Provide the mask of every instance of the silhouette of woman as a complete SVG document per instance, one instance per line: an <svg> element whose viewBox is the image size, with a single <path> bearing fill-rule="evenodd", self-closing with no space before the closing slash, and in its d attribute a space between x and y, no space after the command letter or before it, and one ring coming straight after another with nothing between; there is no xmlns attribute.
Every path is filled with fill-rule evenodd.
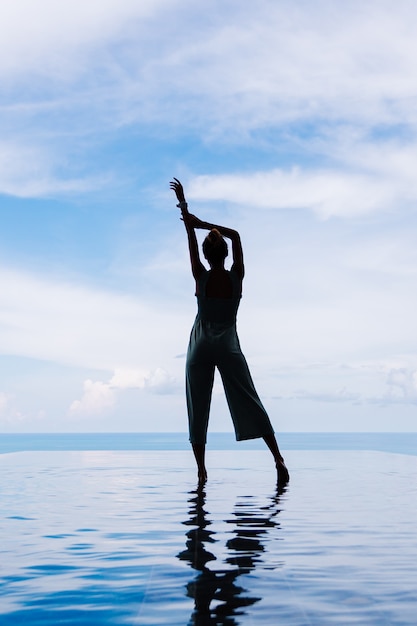
<svg viewBox="0 0 417 626"><path fill-rule="evenodd" d="M190 439L197 465L199 482L203 483L208 479L205 464L205 448L215 367L219 370L233 423L237 441L262 437L275 458L279 484L283 484L289 481L289 474L278 446L271 423L255 389L245 358L241 350L236 328L236 317L241 297L244 272L243 255L239 233L235 230L203 221L189 213L182 184L175 178L169 185L175 193L187 233L192 271L196 284L198 311L191 333L186 360L186 394ZM202 245L203 253L211 268L208 272L200 259L195 229L204 229L210 231ZM223 267L229 250L225 238L231 239L233 262L230 272Z"/></svg>

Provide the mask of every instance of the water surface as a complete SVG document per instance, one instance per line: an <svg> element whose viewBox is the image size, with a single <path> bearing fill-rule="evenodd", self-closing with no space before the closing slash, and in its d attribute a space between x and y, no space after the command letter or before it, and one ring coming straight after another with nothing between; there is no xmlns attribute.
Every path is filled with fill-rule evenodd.
<svg viewBox="0 0 417 626"><path fill-rule="evenodd" d="M332 625L336 624L415 625L417 606L416 579L417 545L417 457L373 451L285 451L292 482L283 493L277 492L269 453L256 450L208 451L209 482L203 491L195 489L193 460L189 451L142 451L88 451L22 452L0 456L0 489L2 501L0 519L0 624L80 624L253 625Z"/></svg>

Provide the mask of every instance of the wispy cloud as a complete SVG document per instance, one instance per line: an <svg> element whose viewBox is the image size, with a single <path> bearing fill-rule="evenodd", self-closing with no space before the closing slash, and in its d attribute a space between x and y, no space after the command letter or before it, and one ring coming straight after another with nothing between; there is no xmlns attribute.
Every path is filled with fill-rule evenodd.
<svg viewBox="0 0 417 626"><path fill-rule="evenodd" d="M323 219L333 216L348 217L361 215L390 208L394 205L394 201L402 200L399 186L363 173L352 173L341 170L303 170L298 167L290 170L276 170L246 174L195 177L190 186L190 197L200 201L217 200L231 202L245 206L274 209L298 209L311 210ZM393 192L398 189L400 197L393 198ZM413 194L417 201L417 186L414 187Z"/></svg>
<svg viewBox="0 0 417 626"><path fill-rule="evenodd" d="M408 1L398 3L394 12L388 3L360 2L355 0L339 5L336 11L332 2L322 1L312 5L289 2L264 2L244 6L235 2L222 3L222 10L211 20L199 20L187 6L188 38L171 37L152 57L152 74L148 73L147 94L152 100L168 94L174 99L173 115L187 111L190 123L204 123L208 133L218 130L216 141L220 140L220 132L233 133L292 123L299 120L309 121L327 128L329 124L350 121L360 125L374 126L401 122L414 125L416 121L414 99L417 94L414 80L416 43L410 21L416 14L416 7ZM159 39L156 28L153 44ZM176 19L171 25L176 29Z"/></svg>
<svg viewBox="0 0 417 626"><path fill-rule="evenodd" d="M417 379L416 358L398 357L396 363L385 360L366 363L360 363L323 365L316 367L305 364L299 370L299 379L305 383L307 387L291 389L286 388L281 394L273 396L275 400L286 401L304 401L321 404L348 404L352 406L365 406L394 407L398 405L407 405L412 406L417 404ZM285 370L281 374L281 380L285 381ZM340 382L343 386L337 387Z"/></svg>
<svg viewBox="0 0 417 626"><path fill-rule="evenodd" d="M104 187L110 183L107 175L103 174L99 176L87 176L76 178L70 178L67 171L64 175L60 175L59 160L53 150L45 146L37 145L31 146L16 142L0 142L0 193L23 198L42 198L50 196L58 196L76 194L84 194Z"/></svg>
<svg viewBox="0 0 417 626"><path fill-rule="evenodd" d="M89 3L88 9L78 0L65 10L53 6L46 0L8 5L2 16L2 38L5 48L0 65L0 71L12 81L36 71L36 79L53 77L56 90L79 79L81 75L95 77L88 85L91 104L99 105L106 93L121 110L142 116L156 116L167 122L188 110L190 121L211 122L214 127L227 125L250 129L303 119L317 120L327 125L331 120L363 122L372 126L381 123L416 123L414 100L417 94L414 78L414 60L417 46L411 25L417 14L416 6L407 0L399 0L394 11L388 3L347 1L336 8L327 0L310 5L303 3L262 1L253 6L231 1L213 3L210 19L188 3L163 0L153 2L113 1ZM167 106L167 98L174 99L175 106Z"/></svg>
<svg viewBox="0 0 417 626"><path fill-rule="evenodd" d="M72 213L72 238L79 227L89 253L97 255L101 287L94 286L97 277L85 270L81 253L72 267L67 257L51 269L48 238L38 223L36 232L45 256L34 259L34 267L48 268L49 275L36 274L26 250L8 262L6 251L0 277L0 344L3 354L75 366L77 381L66 392L63 413L72 402L71 416L111 415L131 394L169 406L183 375L183 362L174 356L184 352L193 315L192 278L188 276L186 244L179 230L169 232L175 215L149 210L169 198L155 188L168 169L183 173L190 204L203 218L224 220L241 231L248 268L239 325L242 343L262 389L270 398L277 393L322 407L326 399L350 408L359 397L364 402L386 397L388 402L413 402L417 337L415 327L417 259L413 232L417 225L417 129L415 65L417 5L410 0L395 3L352 0L336 4L330 0L314 2L213 0L208 11L184 0L96 0L59 5L49 0L24 0L0 5L1 76L0 115L0 193L24 199L7 205L24 207L31 230L30 198L59 198L94 205L103 227L92 253L89 248L96 224L91 218L88 230L81 218L85 207ZM370 360L375 366L315 374L315 363L355 363ZM121 194L110 221L99 207L101 189ZM131 216L122 216L124 199L139 198ZM8 394L3 415L10 414L14 406ZM112 230L111 245L99 237ZM147 161L139 174L135 158Z"/></svg>
<svg viewBox="0 0 417 626"><path fill-rule="evenodd" d="M0 65L0 73L7 82L2 97L5 135L17 133L25 149L37 151L38 176L26 163L14 185L13 177L4 179L3 189L7 193L17 193L20 182L28 195L88 189L90 182L59 167L80 139L98 147L104 135L124 126L136 125L160 135L164 128L174 133L187 119L187 129L206 141L215 136L216 144L243 139L264 129L279 141L302 140L306 133L317 142L309 145L310 151L318 147L317 139L325 138L324 152L342 155L343 169L320 165L316 168L253 173L263 179L270 194L261 194L259 200L268 206L280 184L289 206L309 205L322 216L369 212L398 200L415 201L416 193L412 174L416 147L410 143L407 155L398 144L396 158L389 144L361 146L361 137L371 129L384 130L400 122L409 133L415 133L417 88L414 78L417 46L411 25L417 16L417 7L407 0L399 0L394 11L388 3L347 1L336 8L327 0L313 4L265 1L246 6L233 0L213 3L210 19L185 1L163 0L137 3L131 0L82 3L78 0L63 10L47 0L28 1L3 6L0 30L4 47ZM42 158L48 144L54 162L42 169ZM350 145L345 144L346 128L350 137ZM369 155L375 167L369 169Z"/></svg>
<svg viewBox="0 0 417 626"><path fill-rule="evenodd" d="M181 311L173 312L170 318L171 326L167 327L165 314L158 307L134 297L51 279L40 278L29 274L14 271L0 270L0 277L3 287L0 296L0 340L2 353L112 371L117 367L152 370L171 358L184 346L175 331L182 326Z"/></svg>
<svg viewBox="0 0 417 626"><path fill-rule="evenodd" d="M118 39L126 34L132 21L145 19L173 4L170 0L144 0L139 3L134 0L90 0L88 4L77 0L66 6L59 5L50 0L22 0L18 3L7 3L2 5L0 16L0 28L3 50L0 62L0 72L4 77L15 78L26 77L30 74L38 80L43 76L46 80L52 78L58 83L64 84L85 72L87 68L82 60L92 55L105 44Z"/></svg>

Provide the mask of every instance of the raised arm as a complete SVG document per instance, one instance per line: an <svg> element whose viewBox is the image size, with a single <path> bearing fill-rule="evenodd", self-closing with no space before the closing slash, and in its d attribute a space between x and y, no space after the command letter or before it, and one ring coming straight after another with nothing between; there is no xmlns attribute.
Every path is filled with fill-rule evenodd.
<svg viewBox="0 0 417 626"><path fill-rule="evenodd" d="M201 228L209 230L216 229L221 233L221 235L231 240L232 244L232 251L233 263L232 268L242 280L244 277L244 269L243 252L239 233L235 230L226 227L205 222L197 221L201 223L199 226L195 226L195 228Z"/></svg>
<svg viewBox="0 0 417 626"><path fill-rule="evenodd" d="M189 245L191 264L194 278L197 279L201 273L205 269L200 259L199 254L198 245L195 233L195 229L202 229L209 230L216 229L225 237L231 240L232 244L232 251L233 263L232 268L242 280L244 276L244 269L243 252L239 233L233 229L203 221L189 213L182 185L178 179L174 178L170 185L171 189L173 189L179 202L177 206L181 209L182 217L187 232Z"/></svg>
<svg viewBox="0 0 417 626"><path fill-rule="evenodd" d="M194 221L199 218L196 218L188 212L188 208L184 193L183 187L178 179L174 178L170 185L171 188L175 193L178 200L178 206L181 211L182 217L187 233L190 257L192 273L196 281L205 269L200 259L197 238L196 238Z"/></svg>
<svg viewBox="0 0 417 626"><path fill-rule="evenodd" d="M232 251L233 263L232 268L242 280L244 276L244 269L243 252L239 233L233 229L203 221L191 214L188 214L188 220L194 229L203 229L208 230L217 229L221 235L231 240L232 244Z"/></svg>

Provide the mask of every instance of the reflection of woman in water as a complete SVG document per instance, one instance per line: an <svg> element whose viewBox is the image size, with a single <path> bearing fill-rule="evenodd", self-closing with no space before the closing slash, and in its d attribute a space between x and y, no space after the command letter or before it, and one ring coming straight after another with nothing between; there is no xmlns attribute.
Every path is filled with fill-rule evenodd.
<svg viewBox="0 0 417 626"><path fill-rule="evenodd" d="M237 441L262 437L274 456L279 482L284 483L289 480L289 474L279 450L271 423L255 389L245 358L241 351L236 329L236 316L241 297L244 268L242 248L238 231L204 222L188 212L182 184L175 178L170 185L176 194L188 237L192 273L195 279L198 311L191 333L187 356L186 373L186 392L190 439L197 464L199 482L204 483L207 478L205 463L205 447L215 367L219 369L233 422ZM207 271L200 259L195 229L204 229L210 231L203 243L203 253L211 269ZM224 237L231 239L233 262L230 272L224 266L228 247Z"/></svg>
<svg viewBox="0 0 417 626"><path fill-rule="evenodd" d="M205 508L205 495L204 486L199 486L195 491L191 492L189 517L183 524L193 527L187 531L186 549L177 555L180 560L187 562L198 573L187 585L187 596L192 597L195 603L194 610L188 625L199 626L236 626L241 622L239 617L247 612L246 608L262 600L249 589L242 587L241 575L245 577L257 568L274 569L282 564L270 565L267 556L267 541L271 541L271 530L280 527L276 517L280 512L280 498L285 489L279 487L267 506L260 506L250 498L245 497L242 502L237 502L232 518L225 521L232 526L232 537L227 542L228 555L221 566L212 551L218 540L214 530L210 530L211 522ZM251 580L246 578L248 585Z"/></svg>

